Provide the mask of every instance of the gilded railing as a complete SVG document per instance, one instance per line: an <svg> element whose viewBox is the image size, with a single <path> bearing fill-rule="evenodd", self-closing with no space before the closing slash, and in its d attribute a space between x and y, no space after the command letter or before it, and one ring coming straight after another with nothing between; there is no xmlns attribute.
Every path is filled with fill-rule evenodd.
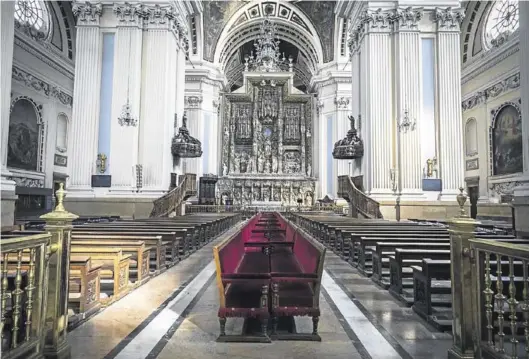
<svg viewBox="0 0 529 359"><path fill-rule="evenodd" d="M477 306L474 311L474 327L476 331L475 346L478 358L528 358L529 352L529 245L500 242L492 240L469 239L473 263L472 268L473 295L474 297L473 304Z"/></svg>
<svg viewBox="0 0 529 359"><path fill-rule="evenodd" d="M174 212L178 215L180 215L179 208L183 201L191 196L195 196L197 191L196 180L196 174L184 174L186 175L180 176L179 185L153 202L153 208L149 217L164 217Z"/></svg>
<svg viewBox="0 0 529 359"><path fill-rule="evenodd" d="M331 212L339 214L343 213L343 206L318 206L320 205L312 206L256 206L248 205L244 206L238 205L185 205L185 214L202 213L218 213L225 212L229 213L252 212L268 211L279 212Z"/></svg>
<svg viewBox="0 0 529 359"><path fill-rule="evenodd" d="M352 181L350 176L346 175L338 176L338 196L342 197L352 205L353 209L361 214L365 217L373 219L383 218L383 217L380 211L380 204L376 201L368 196L357 188Z"/></svg>
<svg viewBox="0 0 529 359"><path fill-rule="evenodd" d="M3 358L28 358L36 356L42 353L42 339L45 322L46 306L48 291L48 261L50 253L55 251L51 243L51 233L35 235L1 240L1 291L0 295L1 313L1 346Z"/></svg>

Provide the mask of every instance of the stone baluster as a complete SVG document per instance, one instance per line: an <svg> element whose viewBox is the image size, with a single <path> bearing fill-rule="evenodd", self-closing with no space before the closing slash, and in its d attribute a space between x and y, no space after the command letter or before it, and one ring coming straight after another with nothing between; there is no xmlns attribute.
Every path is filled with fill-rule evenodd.
<svg viewBox="0 0 529 359"><path fill-rule="evenodd" d="M54 211L40 217L42 219L46 221L45 230L51 233L51 247L55 251L49 256L48 288L46 304L44 342L43 353L46 358L55 359L65 359L70 358L70 347L67 340L68 314L69 282L69 271L72 223L78 216L67 211L64 207L63 203L66 192L61 182L59 189L56 194L57 200L57 205Z"/></svg>

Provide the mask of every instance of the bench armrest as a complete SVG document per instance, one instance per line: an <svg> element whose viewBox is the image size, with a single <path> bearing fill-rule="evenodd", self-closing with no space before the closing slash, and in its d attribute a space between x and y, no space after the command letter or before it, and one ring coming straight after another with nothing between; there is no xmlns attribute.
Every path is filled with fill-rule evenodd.
<svg viewBox="0 0 529 359"><path fill-rule="evenodd" d="M231 273L229 274L222 274L221 276L222 280L227 282L233 280L241 280L262 279L270 279L270 274L268 273Z"/></svg>

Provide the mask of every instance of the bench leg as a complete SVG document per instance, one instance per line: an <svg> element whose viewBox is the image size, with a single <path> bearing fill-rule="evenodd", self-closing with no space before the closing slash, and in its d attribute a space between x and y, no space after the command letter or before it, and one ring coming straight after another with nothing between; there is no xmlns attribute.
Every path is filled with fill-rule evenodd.
<svg viewBox="0 0 529 359"><path fill-rule="evenodd" d="M262 335L264 336L268 336L268 330L267 332L268 326L268 319L262 319L261 321L261 325Z"/></svg>
<svg viewBox="0 0 529 359"><path fill-rule="evenodd" d="M272 335L276 335L277 333L278 321L279 321L278 317L274 316L272 319L273 323L271 324L273 324L272 329Z"/></svg>
<svg viewBox="0 0 529 359"><path fill-rule="evenodd" d="M226 335L225 330L226 322L226 318L219 318L220 330L220 336L224 336Z"/></svg>
<svg viewBox="0 0 529 359"><path fill-rule="evenodd" d="M312 318L313 326L313 330L312 334L314 335L318 335L318 329L319 317L315 316L313 317Z"/></svg>

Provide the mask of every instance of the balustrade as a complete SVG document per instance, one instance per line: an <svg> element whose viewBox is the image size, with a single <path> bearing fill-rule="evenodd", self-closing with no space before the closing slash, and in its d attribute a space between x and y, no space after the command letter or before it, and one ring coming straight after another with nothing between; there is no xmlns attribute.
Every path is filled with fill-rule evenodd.
<svg viewBox="0 0 529 359"><path fill-rule="evenodd" d="M380 211L380 204L376 201L365 194L356 187L350 176L346 175L338 176L338 195L350 203L353 211L350 215L354 216L354 212L357 212L368 218L375 219L383 218L383 217Z"/></svg>
<svg viewBox="0 0 529 359"><path fill-rule="evenodd" d="M196 195L197 191L196 174L186 174L179 177L179 185L164 195L153 202L153 208L149 217L164 217L174 212L177 216L181 214L178 209L185 200L190 197Z"/></svg>

